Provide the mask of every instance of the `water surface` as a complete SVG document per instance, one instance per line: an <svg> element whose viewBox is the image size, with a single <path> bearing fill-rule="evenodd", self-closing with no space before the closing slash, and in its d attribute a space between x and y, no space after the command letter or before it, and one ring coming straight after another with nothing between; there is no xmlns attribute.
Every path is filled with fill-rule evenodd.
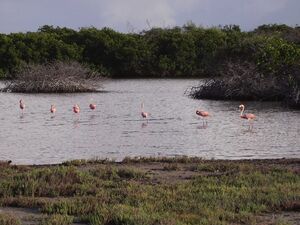
<svg viewBox="0 0 300 225"><path fill-rule="evenodd" d="M184 91L189 87L198 83L198 80L170 80L142 79L140 80L119 80L107 81L104 85L105 93L67 94L26 94L0 93L0 160L11 160L17 164L36 164L57 163L72 159L92 158L96 157L120 160L126 156L176 156L180 155L197 156L207 158L223 159L300 157L300 112L292 110L282 106L278 103L254 102L245 102L246 110L257 115L257 119L252 130L248 130L248 122L240 118L238 108L239 102L226 101L194 100L184 95ZM197 108L209 111L212 115L206 127L194 112ZM151 115L148 122L142 119L140 114L142 101L146 109ZM23 115L18 107L19 98L24 98L26 109ZM76 102L81 108L81 115L74 115L71 108ZM51 103L57 106L57 112L54 118L49 112ZM93 112L87 107L91 101L97 103L97 109Z"/></svg>

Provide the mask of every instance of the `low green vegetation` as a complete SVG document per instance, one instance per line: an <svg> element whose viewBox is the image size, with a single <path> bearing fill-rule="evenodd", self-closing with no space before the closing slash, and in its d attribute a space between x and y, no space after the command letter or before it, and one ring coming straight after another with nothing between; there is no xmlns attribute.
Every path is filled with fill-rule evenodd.
<svg viewBox="0 0 300 225"><path fill-rule="evenodd" d="M300 202L300 177L299 172L300 160L221 161L217 160L208 161L201 159L183 157L170 159L165 158L157 159L138 158L132 159L128 158L121 163L97 160L90 161L82 160L71 161L60 165L44 166L12 166L5 164L1 164L0 177L0 202L1 206L36 208L49 216L41 221L41 225L60 224L70 224L75 221L93 225L104 224L169 224L256 224L256 214L286 210L297 210ZM6 224L18 224L10 222Z"/></svg>

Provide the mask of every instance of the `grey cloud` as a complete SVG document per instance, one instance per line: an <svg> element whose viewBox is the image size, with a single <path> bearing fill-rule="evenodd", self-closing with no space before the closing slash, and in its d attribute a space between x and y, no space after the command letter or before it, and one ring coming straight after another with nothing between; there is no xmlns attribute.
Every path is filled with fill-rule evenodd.
<svg viewBox="0 0 300 225"><path fill-rule="evenodd" d="M0 32L4 33L24 31L35 31L39 27L46 24L50 25L71 27L75 29L80 27L93 26L100 28L107 26L120 31L125 32L130 28L137 30L148 29L147 20L151 26L160 26L164 27L168 26L181 25L191 20L195 23L205 26L209 26L223 24L238 24L244 29L248 30L265 23L286 23L292 26L300 22L300 15L298 12L300 8L300 0L197 0L109 0L4 0L0 0Z"/></svg>

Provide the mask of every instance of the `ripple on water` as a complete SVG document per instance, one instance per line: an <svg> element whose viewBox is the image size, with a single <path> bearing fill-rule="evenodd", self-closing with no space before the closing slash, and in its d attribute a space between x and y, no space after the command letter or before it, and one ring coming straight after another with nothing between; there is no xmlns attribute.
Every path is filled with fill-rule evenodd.
<svg viewBox="0 0 300 225"><path fill-rule="evenodd" d="M253 112L258 116L251 131L247 121L240 119L237 107L240 102L200 100L191 99L183 95L187 87L197 84L198 80L157 80L119 80L105 83L105 88L110 91L103 93L92 93L57 95L46 94L40 95L25 95L9 93L0 93L1 110L0 149L0 159L11 159L14 163L31 164L56 163L76 158L109 157L121 159L127 156L172 156L185 155L209 158L237 159L246 158L263 158L300 157L300 112L282 107L279 103L259 102L245 102L247 112ZM212 115L208 120L207 125L194 114L198 108L208 111ZM140 118L140 108L143 101L145 105L145 111L151 113L151 117L147 120ZM26 111L22 115L18 107L18 101L22 96L27 106ZM81 105L81 111L79 115L74 115L71 108L75 103ZM88 107L91 98L97 105L96 111L91 111ZM54 116L50 114L49 109L54 102L58 111Z"/></svg>

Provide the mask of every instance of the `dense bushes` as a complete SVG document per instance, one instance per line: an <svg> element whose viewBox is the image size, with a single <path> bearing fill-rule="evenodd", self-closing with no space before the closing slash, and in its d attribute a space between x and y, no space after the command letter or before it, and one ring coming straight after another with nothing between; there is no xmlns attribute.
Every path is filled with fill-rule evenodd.
<svg viewBox="0 0 300 225"><path fill-rule="evenodd" d="M182 27L166 28L155 28L137 33L120 33L108 28L98 29L92 27L88 28L83 28L78 31L66 28L43 26L36 32L0 34L0 77L4 77L24 64L39 64L55 60L61 61L70 60L88 64L102 73L109 74L114 77L178 77L193 77L213 76L217 75L221 65L226 61L239 59L253 62L269 73L279 69L282 63L288 65L292 64L299 55L300 31L299 27L289 27L285 25L264 25L259 27L252 32L242 32L238 26L230 26L210 28L197 27L193 22Z"/></svg>

